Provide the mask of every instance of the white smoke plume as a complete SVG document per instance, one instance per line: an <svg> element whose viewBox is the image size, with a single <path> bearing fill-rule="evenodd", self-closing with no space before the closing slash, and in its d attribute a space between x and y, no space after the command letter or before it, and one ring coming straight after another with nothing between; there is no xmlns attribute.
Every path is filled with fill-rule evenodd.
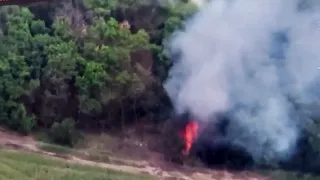
<svg viewBox="0 0 320 180"><path fill-rule="evenodd" d="M275 159L286 158L293 151L296 141L299 136L299 124L304 121L298 118L299 113L294 111L288 97L294 98L302 103L314 103L319 92L314 90L314 85L320 76L320 24L320 0L301 1L297 0L212 0L207 6L202 8L193 18L187 21L185 30L175 33L171 40L170 47L171 51L180 53L169 73L169 76L164 86L178 113L189 111L203 121L212 120L211 116L219 112L229 112L233 119L227 132L227 139L232 143L244 147L257 160L268 157Z"/></svg>

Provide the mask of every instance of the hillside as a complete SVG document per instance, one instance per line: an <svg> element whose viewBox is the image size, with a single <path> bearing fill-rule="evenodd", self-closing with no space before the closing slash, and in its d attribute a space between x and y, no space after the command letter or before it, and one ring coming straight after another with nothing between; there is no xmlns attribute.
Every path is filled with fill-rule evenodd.
<svg viewBox="0 0 320 180"><path fill-rule="evenodd" d="M173 1L93 0L59 0L15 5L0 5L0 125L0 158L6 159L1 164L3 178L18 178L28 174L30 178L41 179L47 173L53 179L83 178L104 179L135 177L146 174L156 179L168 179L173 178L189 180L214 179L252 180L275 179L317 179L320 171L320 119L318 111L320 107L319 70L320 54L317 50L320 46L318 26L313 25L317 22L319 7L315 1L294 1L286 0L276 3L267 0L255 1L214 1L182 0ZM119 170L124 171L131 175L119 174ZM30 159L22 157L25 152Z"/></svg>
<svg viewBox="0 0 320 180"><path fill-rule="evenodd" d="M192 180L283 180L287 179L296 180L316 180L320 178L311 174L298 174L294 172L289 172L274 170L262 172L240 171L231 171L227 169L222 170L194 167L194 168L186 166L182 167L171 163L161 158L161 155L138 145L136 150L132 151L132 147L128 147L123 151L128 152L130 148L131 154L114 152L111 147L103 149L87 148L78 148L72 149L61 146L37 141L32 137L21 136L3 129L0 132L0 157L4 160L1 165L2 169L0 173L3 177L17 179L26 175L31 179L47 177L64 180L69 178L92 179L106 178L119 179L133 178L142 179L160 179L167 180L171 179ZM110 142L110 138L118 139L104 134L103 139L109 138L109 142L103 141L99 141L105 146L115 146L114 142ZM139 153L133 151L142 151L150 155L141 157L132 156L132 153ZM101 148L98 145L99 140L94 142L90 141L91 145L96 144L96 148ZM99 135L94 138L99 139ZM127 146L122 142L122 146Z"/></svg>
<svg viewBox="0 0 320 180"><path fill-rule="evenodd" d="M0 133L0 157L4 159L2 166L7 166L13 164L10 168L5 168L0 174L7 177L15 176L16 179L26 173L31 178L38 178L47 176L52 173L52 178L63 179L69 177L75 178L82 174L88 174L87 179L104 178L112 177L119 179L134 178L126 173L137 174L136 178L142 178L141 174L146 179L171 179L173 178L187 180L197 179L201 180L212 179L218 179L231 178L239 180L251 179L252 180L263 180L253 173L248 172L232 173L225 171L183 167L177 166L162 159L155 159L157 154L153 152L149 152L145 148L139 149L153 155L153 159L129 156L124 156L124 154L111 153L112 149L107 148L100 152L95 149L70 149L66 147L36 141L31 137L25 137L3 130ZM56 174L54 171L66 171L66 174L60 173ZM23 173L19 175L15 173L17 169ZM89 174L94 172L98 172L95 177ZM51 167L54 168L50 171L46 169ZM67 170L64 168L70 168L70 172ZM120 172L125 172L122 176ZM80 173L81 170L86 170ZM151 175L149 177L144 175Z"/></svg>

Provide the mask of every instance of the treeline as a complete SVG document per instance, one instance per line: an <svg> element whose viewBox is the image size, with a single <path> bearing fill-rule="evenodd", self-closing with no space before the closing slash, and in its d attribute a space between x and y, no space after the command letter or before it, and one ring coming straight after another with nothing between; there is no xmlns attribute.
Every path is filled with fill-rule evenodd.
<svg viewBox="0 0 320 180"><path fill-rule="evenodd" d="M48 128L55 126L67 124L81 128L103 130L114 127L120 128L127 124L133 123L144 117L158 121L165 119L169 112L170 104L164 93L161 85L171 64L170 60L164 53L163 45L167 36L182 25L182 20L194 12L197 8L192 4L187 2L167 3L117 0L104 1L98 0L74 0L35 4L28 7L14 6L3 6L0 10L0 21L1 25L0 38L0 92L0 123L12 129L27 133L37 126Z"/></svg>

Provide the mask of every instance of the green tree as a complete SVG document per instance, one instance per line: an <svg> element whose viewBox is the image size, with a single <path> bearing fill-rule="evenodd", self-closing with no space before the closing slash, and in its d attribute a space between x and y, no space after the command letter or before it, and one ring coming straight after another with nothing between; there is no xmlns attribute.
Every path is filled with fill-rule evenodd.
<svg viewBox="0 0 320 180"><path fill-rule="evenodd" d="M24 60L24 50L28 45L31 35L29 28L29 24L32 19L32 13L26 8L17 9L17 7L14 7L7 9L8 14L5 18L7 19L5 30L1 37L3 43L0 55L1 59L0 64L0 90L2 93L0 98L1 100L1 115L2 117L1 122L11 128L27 133L35 126L35 118L33 114L28 112L24 105L24 99L29 99L30 94L32 94L33 90L37 88L39 84L37 81L30 78L30 68Z"/></svg>

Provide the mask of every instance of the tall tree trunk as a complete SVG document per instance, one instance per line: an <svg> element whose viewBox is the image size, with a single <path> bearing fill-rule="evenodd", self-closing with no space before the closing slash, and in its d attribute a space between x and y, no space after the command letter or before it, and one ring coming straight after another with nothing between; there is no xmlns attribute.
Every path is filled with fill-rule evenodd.
<svg viewBox="0 0 320 180"><path fill-rule="evenodd" d="M121 112L121 129L123 130L124 129L125 121L124 110L123 101L121 98L120 102Z"/></svg>
<svg viewBox="0 0 320 180"><path fill-rule="evenodd" d="M137 101L136 97L133 98L133 102L134 116L134 120L135 122L134 123L138 122L138 120L136 111L137 107L136 109Z"/></svg>

